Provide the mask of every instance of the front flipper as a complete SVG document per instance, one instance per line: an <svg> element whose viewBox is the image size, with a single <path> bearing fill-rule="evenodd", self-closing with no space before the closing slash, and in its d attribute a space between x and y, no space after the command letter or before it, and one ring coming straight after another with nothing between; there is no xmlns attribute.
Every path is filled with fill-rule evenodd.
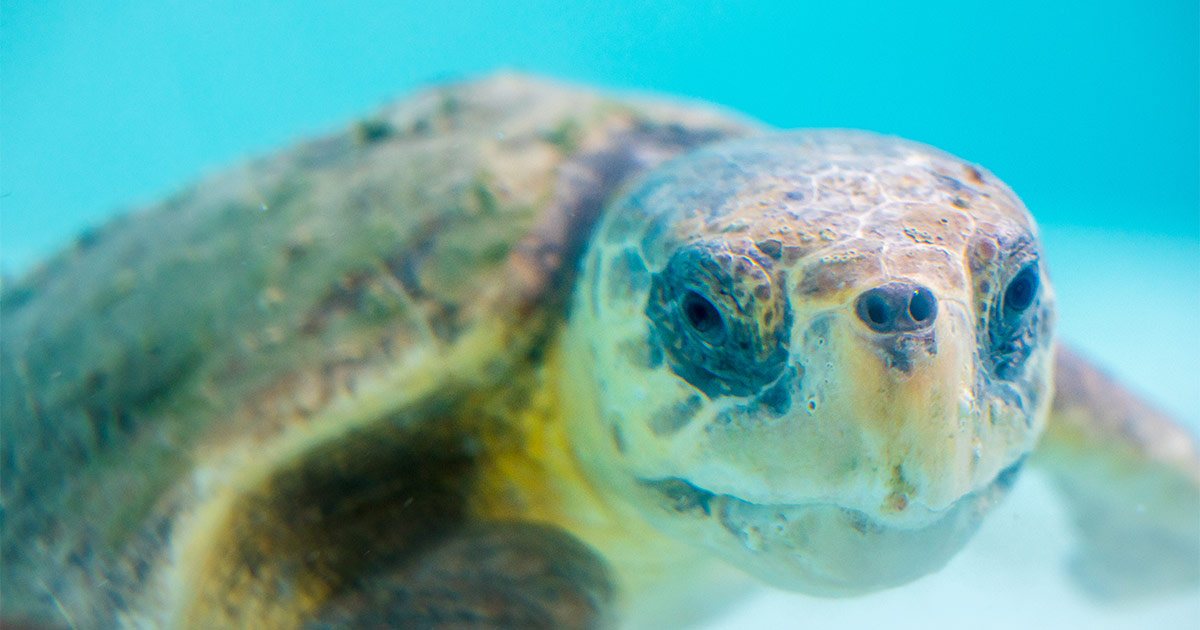
<svg viewBox="0 0 1200 630"><path fill-rule="evenodd" d="M1055 485L1064 496L1082 545L1070 569L1083 588L1097 597L1119 599L1175 590L1200 583L1200 450L1192 434L1071 351L1060 347L1057 354L1056 393L1048 424L1034 460L1049 472Z"/></svg>
<svg viewBox="0 0 1200 630"><path fill-rule="evenodd" d="M475 630L522 629L577 629L604 627L610 623L613 592L605 564L590 549L570 535L551 526L526 523L476 523L440 541L410 561L392 569L363 577L341 596L328 603L305 628L311 630L342 628L470 628Z"/></svg>

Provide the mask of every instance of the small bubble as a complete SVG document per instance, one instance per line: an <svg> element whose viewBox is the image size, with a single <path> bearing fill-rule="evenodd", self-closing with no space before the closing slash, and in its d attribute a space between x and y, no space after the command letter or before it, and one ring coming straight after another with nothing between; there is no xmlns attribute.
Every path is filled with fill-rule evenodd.
<svg viewBox="0 0 1200 630"><path fill-rule="evenodd" d="M260 211L265 212L268 208L268 206L264 203L265 204L260 204Z"/></svg>
<svg viewBox="0 0 1200 630"><path fill-rule="evenodd" d="M817 402L815 398L808 398L806 406L810 414L815 413L818 406Z"/></svg>

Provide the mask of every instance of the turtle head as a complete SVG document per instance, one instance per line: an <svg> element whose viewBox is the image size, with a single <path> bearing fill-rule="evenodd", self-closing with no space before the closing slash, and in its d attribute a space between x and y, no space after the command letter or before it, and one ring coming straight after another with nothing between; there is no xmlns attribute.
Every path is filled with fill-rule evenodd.
<svg viewBox="0 0 1200 630"><path fill-rule="evenodd" d="M665 533L709 547L734 564L781 587L821 594L850 594L903 583L940 567L965 543L988 508L1004 494L1042 427L1049 398L1053 301L1033 221L1013 193L984 170L922 145L865 132L790 132L717 145L670 162L652 173L609 208L586 258L568 331L568 412L578 425L576 450L590 475L632 503Z"/></svg>

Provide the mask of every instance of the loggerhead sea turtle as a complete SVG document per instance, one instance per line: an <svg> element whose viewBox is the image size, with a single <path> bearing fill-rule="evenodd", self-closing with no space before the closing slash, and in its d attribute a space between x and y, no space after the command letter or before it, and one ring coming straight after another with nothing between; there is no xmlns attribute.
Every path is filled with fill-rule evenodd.
<svg viewBox="0 0 1200 630"><path fill-rule="evenodd" d="M1034 223L1018 198L987 170L917 143L858 131L776 131L706 107L599 95L515 75L428 90L344 131L211 178L157 205L88 233L2 294L2 617L7 623L80 628L583 627L685 620L705 612L694 594L716 595L729 564L782 588L823 595L850 595L897 585L938 569L961 547L1028 460L1048 468L1073 512L1082 546L1073 572L1095 594L1120 597L1196 583L1200 470L1194 438L1053 341L1054 300Z"/></svg>

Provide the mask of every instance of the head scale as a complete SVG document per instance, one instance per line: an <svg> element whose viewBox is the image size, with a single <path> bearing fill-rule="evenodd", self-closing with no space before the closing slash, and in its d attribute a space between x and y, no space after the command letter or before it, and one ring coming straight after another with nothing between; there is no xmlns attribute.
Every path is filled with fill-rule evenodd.
<svg viewBox="0 0 1200 630"><path fill-rule="evenodd" d="M834 131L778 134L711 146L656 169L609 209L586 258L568 333L568 388L578 454L594 477L634 503L647 518L665 532L706 545L735 564L782 587L816 593L846 594L899 584L940 567L970 536L984 511L1002 495L1040 431L1048 401L1053 302L1033 221L1012 191L981 169L923 145L862 132Z"/></svg>

